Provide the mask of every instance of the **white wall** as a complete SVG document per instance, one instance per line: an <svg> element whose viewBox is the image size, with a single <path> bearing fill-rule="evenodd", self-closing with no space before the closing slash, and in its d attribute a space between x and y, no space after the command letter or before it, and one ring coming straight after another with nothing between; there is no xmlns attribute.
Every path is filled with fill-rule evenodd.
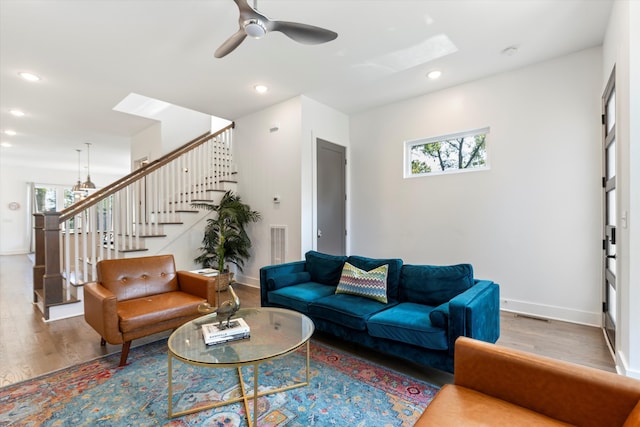
<svg viewBox="0 0 640 427"><path fill-rule="evenodd" d="M153 161L205 133L211 131L212 116L185 108L173 105L168 105L152 117L157 122L132 137L131 158L133 162L142 158L147 157L149 161Z"/></svg>
<svg viewBox="0 0 640 427"><path fill-rule="evenodd" d="M135 166L135 162L144 159L152 161L162 156L162 149L161 145L162 135L162 125L160 122L156 122L131 137L131 170L133 171Z"/></svg>
<svg viewBox="0 0 640 427"><path fill-rule="evenodd" d="M248 230L253 244L253 255L246 265L243 273L239 274L240 281L255 286L259 285L259 268L270 263L270 226L275 225L287 226L287 246L286 261L301 260L305 252L313 247L315 240L311 238L314 229L315 203L314 193L315 183L315 138L321 138L340 145L348 146L348 120L347 116L302 95L251 115L236 120L234 135L234 158L238 168L238 193L251 208L261 213L263 220L250 226ZM272 202L275 195L279 195L280 203ZM270 132L275 126L279 130Z"/></svg>
<svg viewBox="0 0 640 427"><path fill-rule="evenodd" d="M162 123L162 155L166 154L205 133L211 131L212 120L210 115L182 107L172 105L157 115L156 119Z"/></svg>
<svg viewBox="0 0 640 427"><path fill-rule="evenodd" d="M617 287L618 301L616 327L616 361L620 370L627 375L640 378L640 313L638 309L640 298L640 120L640 54L640 30L635 23L640 22L640 3L632 1L615 1L603 47L603 77L601 81L601 92L603 92L614 65L616 69L616 100L617 188L618 260L619 269L617 277ZM623 214L628 218L626 228L622 219Z"/></svg>
<svg viewBox="0 0 640 427"><path fill-rule="evenodd" d="M629 141L630 145L629 168L629 187L630 205L629 220L631 225L629 231L629 298L627 302L629 314L629 324L623 326L627 332L629 342L627 374L640 379L640 312L639 308L640 294L640 119L640 48L640 29L637 24L640 20L640 4L635 1L629 2L629 11L628 20L630 29L629 42L629 88L630 92L629 113Z"/></svg>
<svg viewBox="0 0 640 427"><path fill-rule="evenodd" d="M238 168L238 182L237 191L243 201L259 212L262 217L261 222L249 225L248 232L252 241L252 257L245 265L240 281L252 285L259 285L259 267L270 264L270 225L283 225L287 227L287 261L298 260L301 249L301 179L301 99L297 97L250 115L235 120L234 139L234 160ZM273 203L273 197L277 194L280 198L280 204ZM275 125L279 128L276 132L269 131Z"/></svg>
<svg viewBox="0 0 640 427"><path fill-rule="evenodd" d="M33 168L3 164L0 171L0 255L23 254L28 253L30 249L31 230L32 218L30 214L30 202L28 194L29 183L72 187L77 181L77 169L65 171L58 169L50 169L45 167ZM91 177L92 181L101 186L112 182L122 177L118 176L96 173L92 167ZM13 201L18 202L21 206L19 210L13 211L8 209L8 204Z"/></svg>
<svg viewBox="0 0 640 427"><path fill-rule="evenodd" d="M399 257L409 264L448 264L468 262L474 265L476 277L491 279L501 284L501 301L504 308L535 315L590 324L600 324L600 167L600 119L601 49L595 48L558 59L390 105L351 117L352 233L352 253L376 257ZM490 171L403 179L403 141L481 128L491 127L488 139Z"/></svg>

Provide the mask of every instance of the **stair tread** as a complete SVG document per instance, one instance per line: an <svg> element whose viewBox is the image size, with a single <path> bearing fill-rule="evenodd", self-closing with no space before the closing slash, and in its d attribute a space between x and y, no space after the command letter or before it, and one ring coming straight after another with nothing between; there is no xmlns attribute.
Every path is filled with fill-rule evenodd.
<svg viewBox="0 0 640 427"><path fill-rule="evenodd" d="M133 252L137 252L148 251L148 249L144 248L139 248L135 249L131 248L132 249L118 249L118 252L122 253Z"/></svg>
<svg viewBox="0 0 640 427"><path fill-rule="evenodd" d="M92 274L88 274L89 279L86 282L78 277L83 275L81 270L78 275L77 273L76 275L76 271L72 271L69 275L68 279L66 273L67 272L63 272L63 277L67 278L70 285L74 287L80 287L84 286L84 284L94 281L90 278Z"/></svg>
<svg viewBox="0 0 640 427"><path fill-rule="evenodd" d="M48 307L58 306L67 304L71 304L80 302L82 301L72 296L68 297L67 298L66 293L63 293L63 300L60 302L51 303L45 305ZM37 304L43 307L44 305L44 293L40 290L35 290L38 299Z"/></svg>

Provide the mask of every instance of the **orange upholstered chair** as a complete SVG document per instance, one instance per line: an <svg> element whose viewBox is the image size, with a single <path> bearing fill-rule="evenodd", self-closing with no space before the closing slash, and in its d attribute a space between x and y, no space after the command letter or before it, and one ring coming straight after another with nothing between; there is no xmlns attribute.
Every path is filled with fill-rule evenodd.
<svg viewBox="0 0 640 427"><path fill-rule="evenodd" d="M185 271L176 271L173 255L159 255L146 257L104 260L97 263L97 280L84 286L84 318L102 337L101 344L123 344L120 362L120 367L125 365L132 340L175 328L199 316L198 307L202 302L208 302L212 305L216 304L215 279Z"/></svg>

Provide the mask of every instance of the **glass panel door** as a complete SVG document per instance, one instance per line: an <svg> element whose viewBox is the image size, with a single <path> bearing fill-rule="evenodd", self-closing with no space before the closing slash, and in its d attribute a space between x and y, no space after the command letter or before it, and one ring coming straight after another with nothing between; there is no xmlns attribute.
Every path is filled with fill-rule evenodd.
<svg viewBox="0 0 640 427"><path fill-rule="evenodd" d="M603 173L604 204L603 263L603 326L610 344L615 351L615 334L617 314L617 292L616 285L617 267L616 232L617 222L616 171L616 103L615 80L615 67L611 75L603 96Z"/></svg>

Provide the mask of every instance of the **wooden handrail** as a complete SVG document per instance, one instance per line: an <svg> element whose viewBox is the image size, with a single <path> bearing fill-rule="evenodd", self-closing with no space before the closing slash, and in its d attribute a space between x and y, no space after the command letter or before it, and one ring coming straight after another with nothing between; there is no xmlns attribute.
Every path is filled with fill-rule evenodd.
<svg viewBox="0 0 640 427"><path fill-rule="evenodd" d="M59 219L61 223L71 218L95 204L124 188L136 181L169 163L187 152L235 127L235 122L212 134L209 132L199 136L186 144L174 150L154 161L132 172L124 177L97 191L84 199L77 202L60 212Z"/></svg>

